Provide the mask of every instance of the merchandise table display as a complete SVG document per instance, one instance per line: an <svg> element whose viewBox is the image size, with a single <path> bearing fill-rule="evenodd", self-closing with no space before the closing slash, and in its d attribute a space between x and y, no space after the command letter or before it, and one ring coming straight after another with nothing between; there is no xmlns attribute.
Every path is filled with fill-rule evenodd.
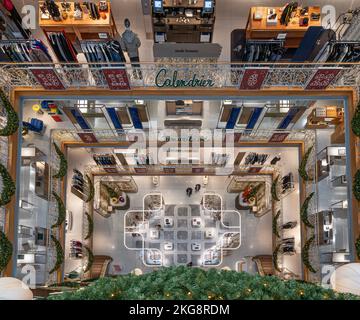
<svg viewBox="0 0 360 320"><path fill-rule="evenodd" d="M283 8L277 7L272 8L268 7L252 7L250 10L248 22L246 30L247 39L270 39L278 37L281 34L286 34L285 47L288 48L298 48L302 38L309 27L314 26L321 26L320 7L312 7L296 8L290 16L287 22L281 20L284 12Z"/></svg>

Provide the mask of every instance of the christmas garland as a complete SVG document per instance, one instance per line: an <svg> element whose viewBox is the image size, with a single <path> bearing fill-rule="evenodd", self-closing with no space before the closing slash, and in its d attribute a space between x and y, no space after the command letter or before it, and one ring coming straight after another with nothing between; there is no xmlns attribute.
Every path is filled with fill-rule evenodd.
<svg viewBox="0 0 360 320"><path fill-rule="evenodd" d="M11 197L15 194L16 188L14 183L9 173L4 165L0 163L0 175L2 179L3 187L3 189L0 196L0 206L2 206L6 205L11 201Z"/></svg>
<svg viewBox="0 0 360 320"><path fill-rule="evenodd" d="M277 213L273 218L272 225L272 231L274 235L278 238L280 238L280 235L278 231L278 219L280 216L281 212L279 209Z"/></svg>
<svg viewBox="0 0 360 320"><path fill-rule="evenodd" d="M254 275L246 272L226 271L226 272L211 268L205 270L198 268L191 268L183 266L164 267L152 272L148 272L140 276L135 276L131 274L122 275L115 277L107 277L96 280L90 285L77 290L68 291L47 297L51 300L127 300L176 300L180 301L187 300L222 300L222 304L226 300L338 300L359 300L359 296L341 293L323 287L317 284L294 280L284 280L275 276L266 276Z"/></svg>
<svg viewBox="0 0 360 320"><path fill-rule="evenodd" d="M308 174L306 170L306 167L308 159L313 148L313 146L311 146L306 152L304 155L302 159L298 170L299 174L303 180L307 181L311 181L312 179Z"/></svg>
<svg viewBox="0 0 360 320"><path fill-rule="evenodd" d="M60 243L56 238L55 236L51 235L51 240L54 242L56 251L56 261L54 267L49 272L49 274L51 274L58 270L60 268L64 261L64 257L65 257L63 249Z"/></svg>
<svg viewBox="0 0 360 320"><path fill-rule="evenodd" d="M87 255L88 259L86 267L84 271L84 273L88 272L91 268L93 264L94 260L94 256L91 250L88 246L84 245L83 248L87 251Z"/></svg>
<svg viewBox="0 0 360 320"><path fill-rule="evenodd" d="M310 223L310 222L308 219L308 208L311 200L314 195L314 192L312 192L305 200L300 209L300 214L301 220L306 226L310 228L314 228L314 225Z"/></svg>
<svg viewBox="0 0 360 320"><path fill-rule="evenodd" d="M355 113L352 119L351 124L353 133L358 137L360 137L360 105L358 105L356 109Z"/></svg>
<svg viewBox="0 0 360 320"><path fill-rule="evenodd" d="M119 196L119 195L113 188L106 184L104 185L108 194L110 198L118 198Z"/></svg>
<svg viewBox="0 0 360 320"><path fill-rule="evenodd" d="M88 197L85 202L87 203L93 200L95 192L94 186L91 179L88 175L86 175L86 179L89 189L89 193Z"/></svg>
<svg viewBox="0 0 360 320"><path fill-rule="evenodd" d="M273 262L274 269L279 272L281 272L281 270L278 265L278 255L280 250L281 244L280 245L279 243L273 252L272 258Z"/></svg>
<svg viewBox="0 0 360 320"><path fill-rule="evenodd" d="M280 201L279 197L278 199L277 190L277 185L279 177L278 175L272 183L271 188L271 195L273 200L276 201Z"/></svg>
<svg viewBox="0 0 360 320"><path fill-rule="evenodd" d="M360 170L357 170L357 172L355 174L353 182L353 193L355 197L359 202L360 200Z"/></svg>
<svg viewBox="0 0 360 320"><path fill-rule="evenodd" d="M59 170L54 176L53 174L53 178L58 178L60 179L64 177L67 173L68 164L66 159L65 156L57 145L56 143L53 143L55 150L60 159L60 165Z"/></svg>
<svg viewBox="0 0 360 320"><path fill-rule="evenodd" d="M83 239L86 240L88 239L92 236L94 228L94 223L92 218L88 212L85 212L86 218L87 216L88 226L88 231L86 237Z"/></svg>
<svg viewBox="0 0 360 320"><path fill-rule="evenodd" d="M313 267L311 264L309 257L309 251L315 239L315 235L312 235L306 242L302 249L301 255L304 264L310 272L315 273L317 272Z"/></svg>
<svg viewBox="0 0 360 320"><path fill-rule="evenodd" d="M7 117L7 122L5 127L1 129L0 130L0 136L10 136L15 133L17 132L19 125L19 120L18 115L14 109L13 108L10 102L3 91L0 88L0 98L2 102L3 106L6 111Z"/></svg>
<svg viewBox="0 0 360 320"><path fill-rule="evenodd" d="M51 228L55 228L61 226L66 219L66 208L61 198L57 193L54 192L52 193L56 200L58 208L58 216L57 221L53 226L52 224Z"/></svg>
<svg viewBox="0 0 360 320"><path fill-rule="evenodd" d="M355 244L357 258L360 259L360 236L359 236L356 241Z"/></svg>
<svg viewBox="0 0 360 320"><path fill-rule="evenodd" d="M247 198L249 199L250 198L255 197L259 190L260 190L261 186L261 184L259 184L256 186L251 188L251 191L249 193Z"/></svg>
<svg viewBox="0 0 360 320"><path fill-rule="evenodd" d="M12 256L12 253L13 249L12 244L8 239L5 234L5 233L0 230L0 272L1 272L5 269L9 262Z"/></svg>

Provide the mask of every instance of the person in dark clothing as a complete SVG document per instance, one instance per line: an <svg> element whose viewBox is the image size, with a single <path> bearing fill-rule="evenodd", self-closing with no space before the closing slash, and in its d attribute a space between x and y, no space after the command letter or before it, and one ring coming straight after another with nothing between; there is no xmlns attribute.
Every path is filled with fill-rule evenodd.
<svg viewBox="0 0 360 320"><path fill-rule="evenodd" d="M197 192L201 189L201 185L200 184L196 184L195 189L196 193Z"/></svg>
<svg viewBox="0 0 360 320"><path fill-rule="evenodd" d="M193 189L189 187L189 188L186 189L186 194L190 197L192 195Z"/></svg>

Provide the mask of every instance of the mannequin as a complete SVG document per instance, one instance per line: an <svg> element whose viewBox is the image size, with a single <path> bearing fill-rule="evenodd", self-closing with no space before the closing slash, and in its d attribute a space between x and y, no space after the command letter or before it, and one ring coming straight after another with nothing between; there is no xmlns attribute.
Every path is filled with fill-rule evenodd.
<svg viewBox="0 0 360 320"><path fill-rule="evenodd" d="M125 30L122 35L121 44L123 49L128 55L132 64L134 77L137 79L142 79L142 76L140 68L140 64L137 63L140 61L138 48L141 46L141 42L137 34L133 32L130 28L130 23L129 19L124 19Z"/></svg>

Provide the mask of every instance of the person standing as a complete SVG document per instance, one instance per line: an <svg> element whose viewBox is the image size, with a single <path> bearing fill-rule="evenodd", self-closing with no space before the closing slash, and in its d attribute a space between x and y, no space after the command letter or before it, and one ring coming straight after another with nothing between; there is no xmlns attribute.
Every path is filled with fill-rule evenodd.
<svg viewBox="0 0 360 320"><path fill-rule="evenodd" d="M142 74L140 68L140 64L137 62L140 62L139 56L139 52L138 48L141 46L141 42L137 34L133 32L130 28L130 22L127 18L124 20L125 30L122 35L122 42L121 44L123 49L128 55L132 64L133 70L133 74L136 79L142 79Z"/></svg>
<svg viewBox="0 0 360 320"><path fill-rule="evenodd" d="M187 196L188 194L189 198L192 194L193 189L189 187L186 189Z"/></svg>

